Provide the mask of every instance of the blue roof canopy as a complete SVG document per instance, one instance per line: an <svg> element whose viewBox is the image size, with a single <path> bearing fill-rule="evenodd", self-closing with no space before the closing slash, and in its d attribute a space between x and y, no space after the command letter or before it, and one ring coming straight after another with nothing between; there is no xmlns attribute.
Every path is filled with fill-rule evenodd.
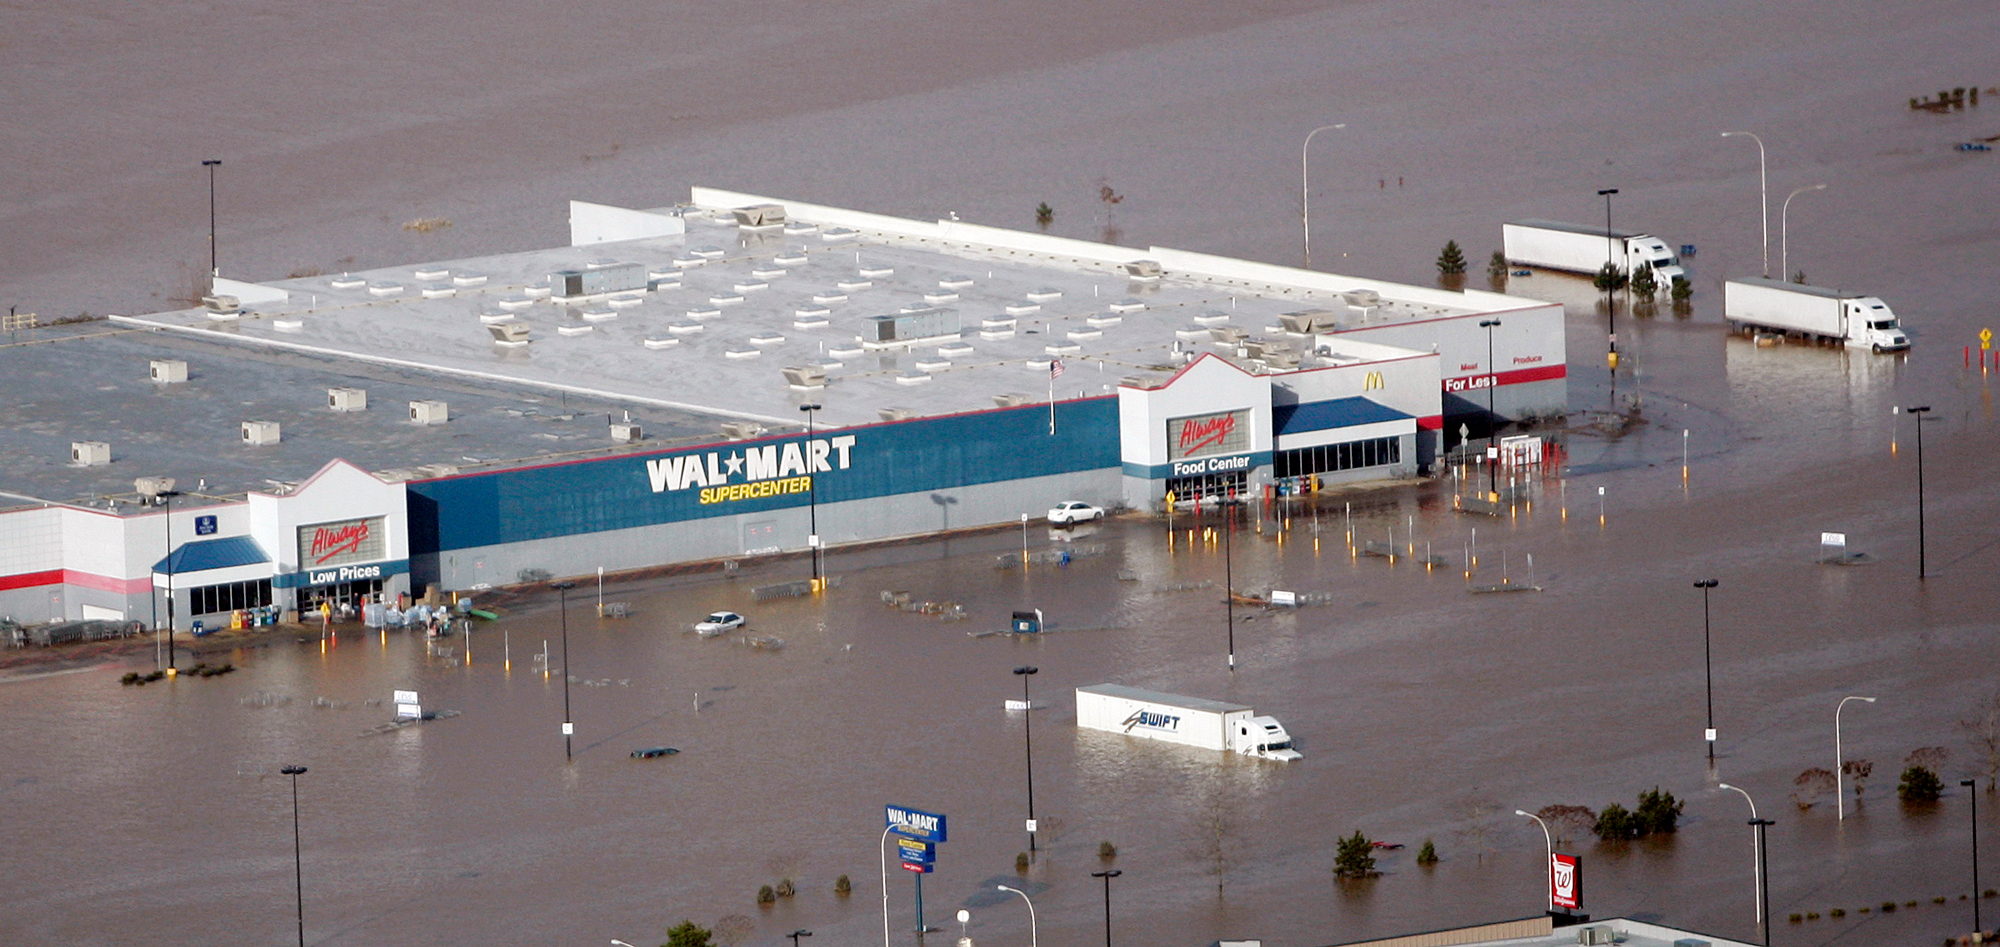
<svg viewBox="0 0 2000 947"><path fill-rule="evenodd" d="M256 541L248 537L230 537L221 539L200 540L186 543L152 566L152 572L170 575L197 572L270 562L269 558Z"/></svg>
<svg viewBox="0 0 2000 947"><path fill-rule="evenodd" d="M1290 435L1388 421L1414 419L1414 416L1383 405L1361 396L1292 405L1278 405L1273 408L1273 425L1278 435Z"/></svg>

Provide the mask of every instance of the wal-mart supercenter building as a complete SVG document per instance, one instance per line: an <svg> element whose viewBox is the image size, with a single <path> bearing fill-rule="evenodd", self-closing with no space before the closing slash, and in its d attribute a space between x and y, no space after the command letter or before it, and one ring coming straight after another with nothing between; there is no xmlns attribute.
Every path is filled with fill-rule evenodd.
<svg viewBox="0 0 2000 947"><path fill-rule="evenodd" d="M1061 499L1148 510L1222 496L1252 497L1423 475L1464 424L1483 435L1488 416L1557 415L1566 409L1564 322L1560 305L1500 294L1401 285L1157 247L1139 250L951 221L918 221L699 187L688 204L651 211L572 203L570 247L270 283L222 279L203 308L114 319L118 332L32 329L46 345L0 347L0 372L33 384L0 468L0 614L24 622L93 617L161 624L170 587L177 625L256 605L299 608L427 589L463 590L515 583L525 574L574 575L807 549L1036 518Z"/></svg>

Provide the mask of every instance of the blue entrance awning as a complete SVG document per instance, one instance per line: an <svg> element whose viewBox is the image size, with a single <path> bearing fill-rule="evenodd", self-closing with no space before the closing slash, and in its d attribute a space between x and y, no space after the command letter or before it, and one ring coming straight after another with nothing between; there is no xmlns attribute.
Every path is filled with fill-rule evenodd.
<svg viewBox="0 0 2000 947"><path fill-rule="evenodd" d="M1380 404L1364 397L1355 396L1301 404L1273 406L1273 424L1276 434L1282 436L1388 421L1414 419L1414 416Z"/></svg>
<svg viewBox="0 0 2000 947"><path fill-rule="evenodd" d="M269 557L251 537L229 537L185 543L154 565L152 572L166 574L177 574L197 572L270 562Z"/></svg>

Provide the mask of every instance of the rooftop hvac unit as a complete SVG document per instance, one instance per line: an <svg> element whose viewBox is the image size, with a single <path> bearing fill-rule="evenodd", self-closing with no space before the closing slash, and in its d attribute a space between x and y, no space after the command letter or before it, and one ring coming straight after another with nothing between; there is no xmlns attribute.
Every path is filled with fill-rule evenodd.
<svg viewBox="0 0 2000 947"><path fill-rule="evenodd" d="M1381 302L1380 292L1364 289L1357 289L1340 293L1342 297L1350 306L1359 307L1372 307L1379 306Z"/></svg>
<svg viewBox="0 0 2000 947"><path fill-rule="evenodd" d="M757 437L765 431L762 423L747 420L724 422L719 426L723 435L734 440L742 440Z"/></svg>
<svg viewBox="0 0 2000 947"><path fill-rule="evenodd" d="M756 229L781 227L787 220L784 206L776 204L758 204L734 209L733 214L740 228Z"/></svg>
<svg viewBox="0 0 2000 947"><path fill-rule="evenodd" d="M136 478L134 482L135 491L150 501L164 494L173 494L176 481L173 477L145 476Z"/></svg>
<svg viewBox="0 0 2000 947"><path fill-rule="evenodd" d="M329 409L340 412L354 412L365 411L367 406L367 397L365 389L349 387L336 387L327 390Z"/></svg>
<svg viewBox="0 0 2000 947"><path fill-rule="evenodd" d="M216 294L203 297L203 304L209 311L217 313L239 313L242 309L239 297L231 295Z"/></svg>
<svg viewBox="0 0 2000 947"><path fill-rule="evenodd" d="M910 419L916 416L913 410L900 407L884 407L878 409L878 415L882 421L898 421Z"/></svg>
<svg viewBox="0 0 2000 947"><path fill-rule="evenodd" d="M150 361L150 379L156 383L183 383L188 380L187 362L176 359L155 359Z"/></svg>
<svg viewBox="0 0 2000 947"><path fill-rule="evenodd" d="M1279 320L1284 330L1289 333L1302 335L1311 334L1320 329L1332 328L1336 320L1336 314L1328 310L1320 309L1311 309L1281 314Z"/></svg>
<svg viewBox="0 0 2000 947"><path fill-rule="evenodd" d="M996 406L1002 408L1010 408L1030 403L1031 399L1028 395L1013 393L1007 393L993 396L993 400Z"/></svg>
<svg viewBox="0 0 2000 947"><path fill-rule="evenodd" d="M1129 276L1135 279L1146 280L1157 279L1161 277L1163 271L1161 265L1156 261L1143 259L1128 262L1123 265Z"/></svg>
<svg viewBox="0 0 2000 947"><path fill-rule="evenodd" d="M1272 351L1264 354L1264 360L1269 367L1276 369L1294 369L1298 367L1300 362L1300 356L1296 353Z"/></svg>
<svg viewBox="0 0 2000 947"><path fill-rule="evenodd" d="M449 418L448 402L440 400L419 400L408 402L408 417L412 423L422 425L440 425L448 422Z"/></svg>
<svg viewBox="0 0 2000 947"><path fill-rule="evenodd" d="M790 366L782 368L781 371L789 386L795 388L820 388L825 386L827 377L826 369L811 364L810 366Z"/></svg>
<svg viewBox="0 0 2000 947"><path fill-rule="evenodd" d="M641 425L635 422L612 422L609 426L611 440L615 443L625 444L638 443L644 438Z"/></svg>
<svg viewBox="0 0 2000 947"><path fill-rule="evenodd" d="M561 270L550 274L548 279L553 299L561 301L627 291L643 291L649 286L645 267L642 263L630 262L591 267L583 270Z"/></svg>
<svg viewBox="0 0 2000 947"><path fill-rule="evenodd" d="M454 476L460 472L460 468L456 465L445 463L432 463L418 466L415 471L419 478L437 478Z"/></svg>
<svg viewBox="0 0 2000 947"><path fill-rule="evenodd" d="M1592 926L1579 928L1576 935L1578 944L1587 947L1596 947L1596 945L1609 945L1613 943L1612 933L1609 928L1601 926Z"/></svg>
<svg viewBox="0 0 2000 947"><path fill-rule="evenodd" d="M514 321L489 324L485 326L496 342L513 345L525 343L529 340L530 326L526 323Z"/></svg>
<svg viewBox="0 0 2000 947"><path fill-rule="evenodd" d="M1223 326L1211 326L1209 330L1212 340L1218 343L1233 344L1241 341L1247 337L1247 333L1237 327Z"/></svg>
<svg viewBox="0 0 2000 947"><path fill-rule="evenodd" d="M875 348L904 346L928 340L959 337L961 332L960 316L956 309L927 307L897 314L869 317L863 333L864 345Z"/></svg>
<svg viewBox="0 0 2000 947"><path fill-rule="evenodd" d="M241 422L240 429L241 441L248 446L265 446L278 444L281 439L281 427L279 422L252 420Z"/></svg>
<svg viewBox="0 0 2000 947"><path fill-rule="evenodd" d="M109 444L105 442L72 442L70 456L72 464L84 466L97 466L108 465L111 461Z"/></svg>

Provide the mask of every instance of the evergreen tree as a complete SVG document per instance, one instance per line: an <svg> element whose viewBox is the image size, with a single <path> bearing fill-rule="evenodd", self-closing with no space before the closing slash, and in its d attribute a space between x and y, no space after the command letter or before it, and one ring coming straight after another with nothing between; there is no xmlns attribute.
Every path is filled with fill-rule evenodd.
<svg viewBox="0 0 2000 947"><path fill-rule="evenodd" d="M1372 854L1372 843L1357 829L1352 836L1342 838L1338 841L1334 873L1341 878L1364 878L1374 873L1375 860Z"/></svg>
<svg viewBox="0 0 2000 947"><path fill-rule="evenodd" d="M668 930L667 940L663 947L711 947L712 930L701 927L688 919Z"/></svg>
<svg viewBox="0 0 2000 947"><path fill-rule="evenodd" d="M1437 260L1437 266L1441 275L1447 278L1461 276L1466 272L1466 261L1461 250L1454 240L1448 240Z"/></svg>

